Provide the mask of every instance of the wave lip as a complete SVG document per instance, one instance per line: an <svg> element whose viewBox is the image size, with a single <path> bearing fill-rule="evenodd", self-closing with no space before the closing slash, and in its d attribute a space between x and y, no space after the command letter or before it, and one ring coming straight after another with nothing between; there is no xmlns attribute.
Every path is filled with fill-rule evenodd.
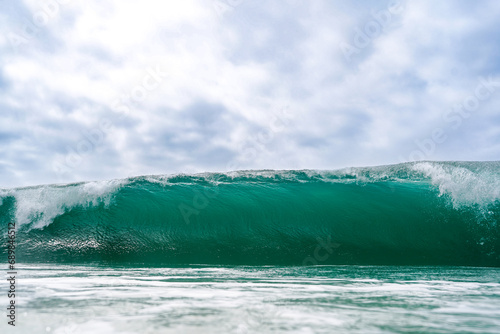
<svg viewBox="0 0 500 334"><path fill-rule="evenodd" d="M434 264L500 266L500 162L417 162L394 165L345 169L330 171L301 170L279 171L239 171L227 173L207 173L192 175L147 176L118 180L0 190L0 220L5 227L8 221L16 221L18 229L18 258L26 262L78 262L185 264L280 264L287 265L320 264ZM6 244L6 233L2 233L2 241Z"/></svg>

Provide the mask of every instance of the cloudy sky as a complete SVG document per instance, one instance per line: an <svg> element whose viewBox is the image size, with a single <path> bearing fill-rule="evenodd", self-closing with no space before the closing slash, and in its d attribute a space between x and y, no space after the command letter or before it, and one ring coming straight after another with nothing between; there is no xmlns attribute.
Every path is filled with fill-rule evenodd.
<svg viewBox="0 0 500 334"><path fill-rule="evenodd" d="M118 178L149 174L189 173L243 169L323 169L396 163L415 160L500 160L500 1L321 1L208 0L202 1L117 1L36 0L14 1L0 0L0 188L41 184Z"/></svg>

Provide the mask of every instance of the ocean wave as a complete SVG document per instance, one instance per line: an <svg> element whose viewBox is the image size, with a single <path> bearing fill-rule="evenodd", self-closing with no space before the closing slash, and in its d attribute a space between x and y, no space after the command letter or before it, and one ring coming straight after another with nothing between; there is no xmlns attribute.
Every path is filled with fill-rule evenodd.
<svg viewBox="0 0 500 334"><path fill-rule="evenodd" d="M347 263L364 264L438 264L498 266L500 262L500 162L416 162L394 165L334 170L238 171L226 173L215 173L144 176L129 179L59 185L50 185L0 190L0 221L4 227L9 222L17 222L18 260L29 262L89 262L183 264L282 264L286 265ZM7 243L6 231L2 236L2 242Z"/></svg>

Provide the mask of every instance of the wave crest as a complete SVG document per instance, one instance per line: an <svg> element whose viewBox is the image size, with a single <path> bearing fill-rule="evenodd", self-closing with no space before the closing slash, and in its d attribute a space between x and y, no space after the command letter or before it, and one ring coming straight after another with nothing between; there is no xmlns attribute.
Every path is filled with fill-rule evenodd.
<svg viewBox="0 0 500 334"><path fill-rule="evenodd" d="M500 265L500 242L499 163L418 162L386 166L341 169L333 171L240 171L228 173L208 173L192 175L147 176L118 180L0 190L0 222L15 220L18 224L19 258L25 261L49 261L78 262L101 261L146 263L295 264L314 263L419 264Z"/></svg>

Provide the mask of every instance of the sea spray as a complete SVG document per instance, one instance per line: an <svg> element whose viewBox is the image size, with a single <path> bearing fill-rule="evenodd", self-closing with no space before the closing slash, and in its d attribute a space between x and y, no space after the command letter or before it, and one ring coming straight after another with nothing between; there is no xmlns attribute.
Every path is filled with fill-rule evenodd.
<svg viewBox="0 0 500 334"><path fill-rule="evenodd" d="M51 185L1 190L0 220L3 226L13 219L18 225L18 259L22 262L155 264L160 265L207 264L261 265L350 264L455 265L500 266L500 162L418 162L395 165L324 171L303 170L291 171L245 171L189 175L147 176L103 182L92 182L64 185ZM187 221L180 208L184 205L197 211ZM193 206L200 193L204 198L203 205Z"/></svg>

